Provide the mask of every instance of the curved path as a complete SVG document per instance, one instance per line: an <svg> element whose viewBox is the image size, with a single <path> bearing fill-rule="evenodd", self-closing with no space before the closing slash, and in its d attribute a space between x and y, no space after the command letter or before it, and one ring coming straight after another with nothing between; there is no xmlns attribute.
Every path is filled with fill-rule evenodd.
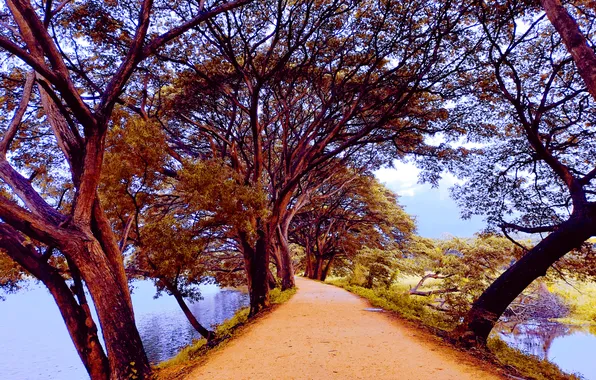
<svg viewBox="0 0 596 380"><path fill-rule="evenodd" d="M411 380L428 379L469 379L480 380L501 378L494 369L481 367L466 354L459 352L440 342L429 334L407 326L385 313L366 311L370 306L366 301L340 288L301 278L296 278L298 290L291 300L257 322L220 350L212 353L204 363L189 375L187 379L253 379L257 380L272 379L374 379Z"/></svg>

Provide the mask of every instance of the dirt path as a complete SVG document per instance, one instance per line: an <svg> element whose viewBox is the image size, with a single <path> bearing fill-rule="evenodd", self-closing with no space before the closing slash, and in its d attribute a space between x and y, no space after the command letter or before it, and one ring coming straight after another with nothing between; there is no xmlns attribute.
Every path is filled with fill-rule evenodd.
<svg viewBox="0 0 596 380"><path fill-rule="evenodd" d="M386 314L364 310L370 306L362 299L342 289L297 277L298 292L292 299L258 322L219 351L212 354L205 363L190 374L188 379L259 379L372 379L376 380L387 379L397 380L416 379L470 379L479 380L500 378L494 370L481 368L467 355L454 350L425 333L408 327Z"/></svg>

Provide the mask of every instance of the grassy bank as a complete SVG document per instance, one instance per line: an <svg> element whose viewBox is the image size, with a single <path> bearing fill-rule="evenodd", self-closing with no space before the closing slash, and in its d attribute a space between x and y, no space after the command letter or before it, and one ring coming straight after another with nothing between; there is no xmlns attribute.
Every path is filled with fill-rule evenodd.
<svg viewBox="0 0 596 380"><path fill-rule="evenodd" d="M234 316L216 327L215 330L217 344L213 346L207 343L206 339L200 339L195 341L181 350L177 355L170 359L162 362L154 367L155 375L155 379L160 380L172 380L181 379L205 359L207 354L224 346L229 340L242 331L244 327L252 323L260 318L261 316L248 320L249 308L242 308L236 312ZM273 306L281 304L287 301L296 293L296 289L292 289L284 291L277 289L273 289L270 293L270 301Z"/></svg>
<svg viewBox="0 0 596 380"><path fill-rule="evenodd" d="M425 300L418 297L413 297L408 294L409 287L407 283L394 284L389 288L380 288L368 289L360 286L352 285L345 279L331 279L326 282L343 288L366 299L374 306L393 312L402 318L420 324L438 335L447 336L455 326L451 321L439 312L427 306ZM509 346L497 337L489 340L488 347L490 351L487 355L486 359L491 361L515 375L530 379L543 380L575 380L580 378L565 373L552 363L524 353Z"/></svg>

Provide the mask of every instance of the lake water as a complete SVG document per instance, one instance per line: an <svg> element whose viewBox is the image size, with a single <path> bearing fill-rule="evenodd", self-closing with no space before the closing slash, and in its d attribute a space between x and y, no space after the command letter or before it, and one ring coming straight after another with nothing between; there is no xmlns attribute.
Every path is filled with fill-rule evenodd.
<svg viewBox="0 0 596 380"><path fill-rule="evenodd" d="M587 326L572 326L544 321L531 321L518 324L500 324L499 329L499 336L510 345L526 353L534 355L542 359L546 359L558 365L564 372L576 374L587 380L596 380L596 361L593 356L596 349L596 337Z"/></svg>
<svg viewBox="0 0 596 380"><path fill-rule="evenodd" d="M24 289L15 294L6 295L6 301L0 301L0 380L82 380L88 377L69 336L61 316L51 296L42 285L31 283ZM180 349L200 337L188 322L173 297L165 295L154 300L155 288L150 281L135 281L132 297L137 325L150 361L156 363L174 356ZM201 286L203 300L190 304L190 308L204 326L212 326L220 323L234 315L237 310L248 305L248 298L247 294L232 290L223 290L214 285Z"/></svg>

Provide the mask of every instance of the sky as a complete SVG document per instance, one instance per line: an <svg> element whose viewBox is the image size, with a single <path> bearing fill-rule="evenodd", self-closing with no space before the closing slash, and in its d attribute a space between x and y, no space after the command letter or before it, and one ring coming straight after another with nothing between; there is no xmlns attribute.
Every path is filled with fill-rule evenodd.
<svg viewBox="0 0 596 380"><path fill-rule="evenodd" d="M457 183L457 179L449 174L445 174L439 183L438 187L434 188L429 184L418 184L418 175L420 171L413 164L396 162L393 168L384 168L375 172L375 176L385 185L400 196L399 202L409 214L416 218L419 236L431 238L441 238L451 235L461 237L472 237L474 233L478 232L484 228L485 224L481 217L474 217L469 220L461 220L459 208L449 194L449 188Z"/></svg>

